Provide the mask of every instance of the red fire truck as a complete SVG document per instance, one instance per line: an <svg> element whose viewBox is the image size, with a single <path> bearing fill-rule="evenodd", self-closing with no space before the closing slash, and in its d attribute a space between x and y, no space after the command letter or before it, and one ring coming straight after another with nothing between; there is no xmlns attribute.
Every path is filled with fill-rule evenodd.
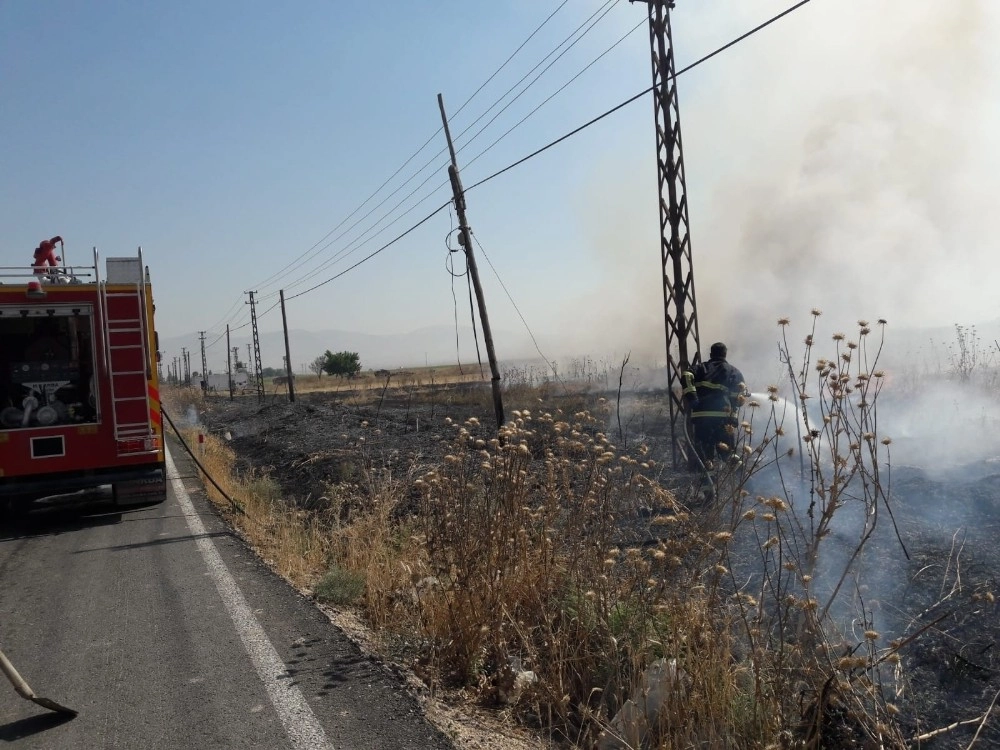
<svg viewBox="0 0 1000 750"><path fill-rule="evenodd" d="M153 324L154 308L148 269L143 267L141 250L133 257L108 258L103 279L96 249L93 253L93 266L69 266L51 251L47 262L36 249L34 266L0 269L0 508L20 508L42 498L57 499L111 485L116 504L156 503L166 499L166 482L161 408L159 399L157 338Z"/></svg>

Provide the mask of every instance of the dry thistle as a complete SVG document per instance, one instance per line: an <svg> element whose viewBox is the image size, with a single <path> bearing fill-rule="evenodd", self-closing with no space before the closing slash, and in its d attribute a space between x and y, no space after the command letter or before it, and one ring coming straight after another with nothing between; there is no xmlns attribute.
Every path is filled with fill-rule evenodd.
<svg viewBox="0 0 1000 750"><path fill-rule="evenodd" d="M813 308L811 311L811 314L816 317L820 316L822 314L821 310L817 308Z"/></svg>
<svg viewBox="0 0 1000 750"><path fill-rule="evenodd" d="M786 317L782 317L777 320L779 326L786 326L790 323L790 319Z"/></svg>
<svg viewBox="0 0 1000 750"><path fill-rule="evenodd" d="M842 333L833 333L832 339L835 341L842 341L845 339L845 335Z"/></svg>
<svg viewBox="0 0 1000 750"><path fill-rule="evenodd" d="M772 496L763 501L763 504L777 511L788 511L788 506L784 500L777 496Z"/></svg>
<svg viewBox="0 0 1000 750"><path fill-rule="evenodd" d="M866 630L864 634L866 639L870 641L874 641L878 639L880 635L877 631L873 630Z"/></svg>

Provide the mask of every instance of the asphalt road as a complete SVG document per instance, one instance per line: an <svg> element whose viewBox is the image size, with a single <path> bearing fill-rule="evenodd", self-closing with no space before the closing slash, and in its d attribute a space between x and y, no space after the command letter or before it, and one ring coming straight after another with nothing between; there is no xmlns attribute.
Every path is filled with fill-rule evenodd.
<svg viewBox="0 0 1000 750"><path fill-rule="evenodd" d="M121 512L107 506L86 512L43 513L15 524L0 520L0 646L37 694L79 710L79 717L67 721L23 699L0 676L0 742L18 748L46 749L261 748L266 750L336 748L448 748L449 742L428 724L398 678L363 655L317 609L264 566L240 539L230 534L201 495L197 480L174 480L167 503L155 507ZM175 449L176 474L190 478L192 470Z"/></svg>

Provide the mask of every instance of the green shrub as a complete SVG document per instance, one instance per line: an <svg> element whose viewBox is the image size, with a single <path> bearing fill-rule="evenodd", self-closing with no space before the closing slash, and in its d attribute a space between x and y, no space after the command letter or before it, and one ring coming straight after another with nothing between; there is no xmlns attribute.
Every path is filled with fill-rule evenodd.
<svg viewBox="0 0 1000 750"><path fill-rule="evenodd" d="M315 594L317 599L325 603L340 605L354 604L363 594L365 589L365 580L362 574L334 566L320 579L315 588Z"/></svg>

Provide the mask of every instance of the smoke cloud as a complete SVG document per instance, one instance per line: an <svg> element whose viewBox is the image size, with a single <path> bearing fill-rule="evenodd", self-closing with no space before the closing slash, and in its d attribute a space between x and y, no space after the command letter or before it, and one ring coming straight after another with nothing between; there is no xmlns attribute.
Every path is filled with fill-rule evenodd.
<svg viewBox="0 0 1000 750"><path fill-rule="evenodd" d="M679 81L688 176L695 275L702 349L716 339L728 342L731 358L759 388L775 376L777 318L786 315L805 326L812 306L824 309L824 322L849 333L859 318L885 318L897 329L983 320L996 316L994 285L983 280L1000 270L992 222L995 198L1000 192L1000 56L993 41L1000 37L1000 2L965 0L944 4L927 0L847 0L810 5ZM607 273L607 289L598 295L604 303L585 330L591 352L630 349L663 359L663 300L659 279L654 160L651 139L626 152L620 161L601 163L584 200L587 224ZM701 53L785 6L783 2L736 4L724 14L718 3L674 11L675 38L693 33ZM679 42L678 55L695 45Z"/></svg>

